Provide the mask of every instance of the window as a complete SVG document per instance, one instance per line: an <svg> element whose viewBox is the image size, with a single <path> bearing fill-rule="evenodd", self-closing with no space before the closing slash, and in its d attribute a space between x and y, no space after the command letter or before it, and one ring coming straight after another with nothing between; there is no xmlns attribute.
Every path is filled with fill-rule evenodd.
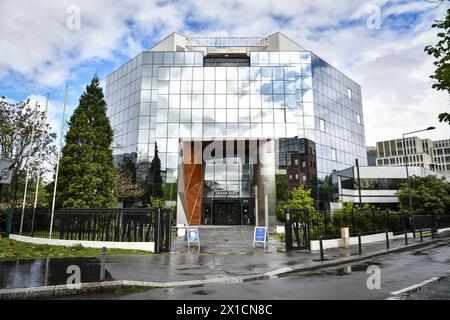
<svg viewBox="0 0 450 320"><path fill-rule="evenodd" d="M361 117L359 113L356 113L356 120L358 124L361 124Z"/></svg>
<svg viewBox="0 0 450 320"><path fill-rule="evenodd" d="M336 161L337 161L337 156L336 149L333 149L332 147L331 152L331 160Z"/></svg>
<svg viewBox="0 0 450 320"><path fill-rule="evenodd" d="M319 119L319 125L320 131L325 132L325 121L323 119Z"/></svg>
<svg viewBox="0 0 450 320"><path fill-rule="evenodd" d="M347 95L349 99L352 99L352 90L349 88L347 88Z"/></svg>

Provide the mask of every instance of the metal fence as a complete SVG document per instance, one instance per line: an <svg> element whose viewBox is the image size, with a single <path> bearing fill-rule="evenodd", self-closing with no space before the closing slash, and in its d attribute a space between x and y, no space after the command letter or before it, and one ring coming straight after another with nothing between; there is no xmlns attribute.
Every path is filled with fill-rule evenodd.
<svg viewBox="0 0 450 320"><path fill-rule="evenodd" d="M50 236L51 211L47 209L26 209L22 215L22 209L14 209L12 213L12 220L10 233L34 237L73 240L102 241L127 242L155 242L156 251L170 249L170 237L172 213L170 209L151 209L144 208L140 209L61 209L54 212L53 219L53 228Z"/></svg>
<svg viewBox="0 0 450 320"><path fill-rule="evenodd" d="M415 231L416 232L421 229L440 229L450 227L450 215L412 215L403 212L383 211L354 210L343 212L332 213L328 212L312 212L302 209L286 209L286 217L289 217L286 222L286 240L292 243L293 248L297 248L307 247L310 240L341 238L341 228L348 227L351 236L366 235L380 233L388 231L398 234Z"/></svg>

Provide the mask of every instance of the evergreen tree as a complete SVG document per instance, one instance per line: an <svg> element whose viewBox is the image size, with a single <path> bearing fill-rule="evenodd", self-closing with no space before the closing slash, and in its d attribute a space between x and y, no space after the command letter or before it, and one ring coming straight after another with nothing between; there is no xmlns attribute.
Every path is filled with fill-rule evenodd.
<svg viewBox="0 0 450 320"><path fill-rule="evenodd" d="M164 193L162 187L161 163L158 152L158 148L155 143L155 152L154 157L151 163L149 171L149 193L148 195L150 199L147 200L156 199L160 199L164 197Z"/></svg>
<svg viewBox="0 0 450 320"><path fill-rule="evenodd" d="M90 84L86 86L86 90L80 98L79 103L70 120L60 163L60 168L58 182L57 206L67 208L107 208L116 206L116 199L113 193L115 185L115 171L111 146L113 139L113 131L106 113L106 105L98 77L94 76Z"/></svg>

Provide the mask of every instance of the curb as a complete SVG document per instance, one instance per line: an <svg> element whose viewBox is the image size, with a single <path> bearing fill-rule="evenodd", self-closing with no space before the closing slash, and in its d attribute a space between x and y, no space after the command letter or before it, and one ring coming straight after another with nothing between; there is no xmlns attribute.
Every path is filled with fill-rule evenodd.
<svg viewBox="0 0 450 320"><path fill-rule="evenodd" d="M240 283L261 280L274 279L284 275L296 272L310 271L334 266L356 262L392 253L406 251L417 248L429 246L442 240L436 239L425 242L421 242L386 250L380 250L364 254L338 258L334 260L326 261L320 261L312 263L302 264L282 268L260 274L252 275L231 277L223 276L207 279L166 282L153 282L122 280L101 282L97 282L48 286L25 288L0 289L0 300L20 300L46 298L73 295L85 293L100 292L110 292L121 288L140 287L157 288L202 286L208 284L218 283L227 284Z"/></svg>

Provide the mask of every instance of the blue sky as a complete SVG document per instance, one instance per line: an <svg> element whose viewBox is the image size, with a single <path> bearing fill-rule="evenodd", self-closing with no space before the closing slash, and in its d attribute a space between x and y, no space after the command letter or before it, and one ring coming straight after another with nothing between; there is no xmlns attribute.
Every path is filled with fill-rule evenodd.
<svg viewBox="0 0 450 320"><path fill-rule="evenodd" d="M436 139L450 138L448 125L438 123L436 115L449 109L448 94L432 91L429 76L433 70L433 60L425 55L423 47L436 42L435 31L429 28L435 19L443 18L446 6L437 7L427 1L379 0L370 1L350 0L341 1L323 0L308 1L302 0L193 1L83 0L38 1L17 0L0 3L2 15L0 22L0 94L14 100L30 98L44 104L46 92L50 94L49 120L57 133L61 115L65 84L69 84L68 117L76 106L85 86L96 72L102 79L120 65L174 31L189 36L266 36L279 30L306 48L313 51L362 85L367 144L372 145L379 140L397 137L403 132L434 124L438 130L420 136ZM380 25L373 24L379 17Z"/></svg>

